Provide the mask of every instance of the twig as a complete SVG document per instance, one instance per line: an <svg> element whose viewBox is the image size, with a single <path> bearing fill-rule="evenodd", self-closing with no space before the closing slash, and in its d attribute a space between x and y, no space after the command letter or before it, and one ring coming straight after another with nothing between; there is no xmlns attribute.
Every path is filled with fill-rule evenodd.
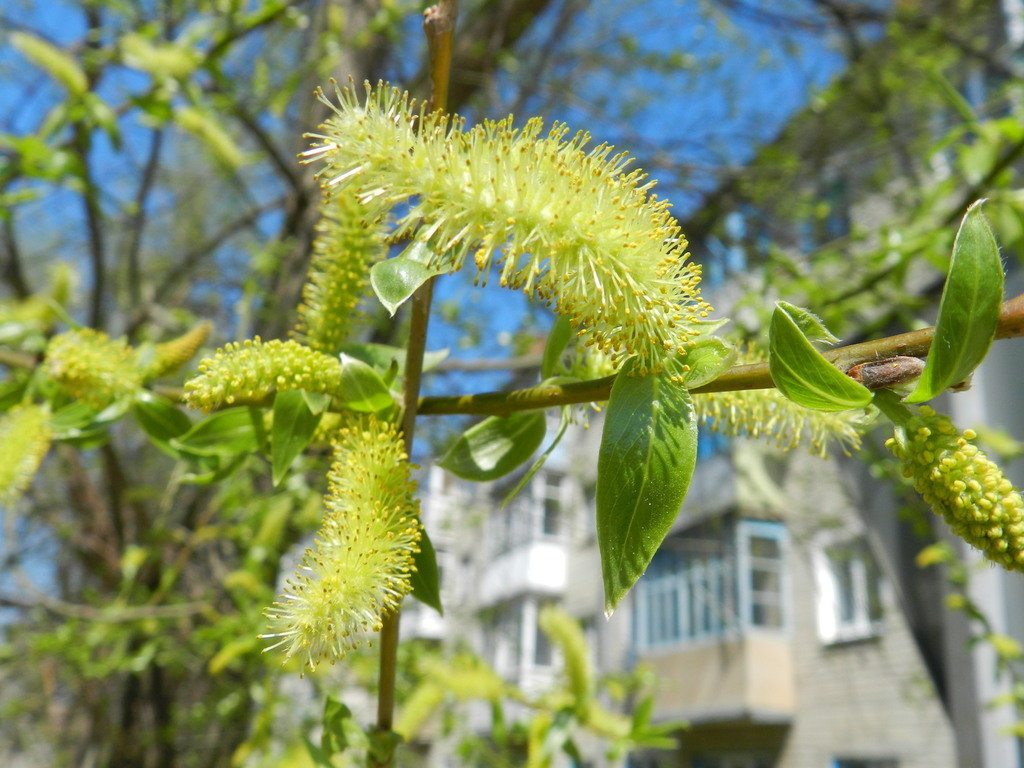
<svg viewBox="0 0 1024 768"><path fill-rule="evenodd" d="M411 457L412 452L423 363L433 286L433 278L429 278L413 295L407 348L403 395L402 431L406 454ZM432 87L430 103L432 110L442 110L446 108L457 5L456 0L443 0L424 11L424 31L428 41ZM400 607L384 617L380 637L380 658L378 696L377 728L380 733L392 731L395 694ZM388 754L377 764L382 768L393 765L393 756Z"/></svg>
<svg viewBox="0 0 1024 768"><path fill-rule="evenodd" d="M418 410L421 415L477 414L482 415L506 415L517 411L608 400L615 375L600 379L558 386L550 385L505 392L491 392L479 394L421 398ZM856 363L903 355L922 356L928 353L934 334L934 327L838 348L824 352L826 358L844 371ZM692 390L693 394L769 388L774 386L766 362L733 367L713 382ZM1003 303L995 338L1012 338L1024 336L1024 294Z"/></svg>

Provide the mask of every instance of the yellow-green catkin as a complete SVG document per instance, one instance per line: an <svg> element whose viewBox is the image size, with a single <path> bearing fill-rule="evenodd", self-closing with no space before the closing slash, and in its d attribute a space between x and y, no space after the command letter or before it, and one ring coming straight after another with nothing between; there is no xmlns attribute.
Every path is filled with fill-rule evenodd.
<svg viewBox="0 0 1024 768"><path fill-rule="evenodd" d="M276 641L267 650L282 647L287 657L298 657L307 667L316 668L321 662L332 662L367 640L368 633L379 631L384 615L396 609L403 596L411 590L411 573L421 534L418 505L402 440L395 426L374 417L361 417L339 430L325 499L323 524L311 548L307 549L294 575L286 581L282 596L266 611L271 627L263 637Z"/></svg>
<svg viewBox="0 0 1024 768"><path fill-rule="evenodd" d="M1009 569L1024 570L1024 501L996 464L970 442L977 437L972 430L958 431L949 418L924 405L908 423L898 428L896 436L886 441L886 446L902 463L902 473L913 482L915 489L937 514L941 515L956 534L983 553L989 559Z"/></svg>
<svg viewBox="0 0 1024 768"><path fill-rule="evenodd" d="M204 358L198 365L200 374L185 383L185 402L190 407L206 411L233 404L258 402L280 390L303 389L311 392L334 394L340 390L341 372L339 360L335 357L309 348L293 340L284 341L272 340L265 342L258 337L241 343L232 342L217 350L212 357Z"/></svg>
<svg viewBox="0 0 1024 768"><path fill-rule="evenodd" d="M845 451L856 450L860 445L861 433L870 417L862 410L827 412L805 408L784 397L777 389L761 389L694 394L693 401L698 423L729 436L741 436L769 440L782 450L791 450L802 444L807 445L812 453L825 457L829 445L836 441ZM745 364L763 362L768 358L759 347L749 345L741 350L736 363Z"/></svg>
<svg viewBox="0 0 1024 768"><path fill-rule="evenodd" d="M298 318L294 332L296 338L315 350L335 355L344 342L349 340L352 330L364 317L358 306L369 288L369 268L386 254L386 248L379 223L368 219L366 210L349 191L343 190L325 199L321 209L322 218L318 224L312 259L298 312Z"/></svg>
<svg viewBox="0 0 1024 768"><path fill-rule="evenodd" d="M638 374L662 370L665 360L683 352L699 332L693 326L711 310L699 293L700 267L688 260L687 245L667 202L650 193L654 184L640 170L626 171L632 158L606 144L590 146L590 136L557 123L545 132L542 121L533 118L517 129L510 118L465 128L462 120L432 113L398 90L380 83L375 89L367 84L364 99L352 89L338 90L336 103L321 97L335 112L314 137L317 143L303 157L323 164L319 177L327 191L349 189L376 219L404 204L392 237L415 239L429 246L430 267L449 272L459 270L468 258L476 264L481 282L497 270L501 284L542 300L567 319L585 343L608 355L617 369L627 357L639 357Z"/></svg>
<svg viewBox="0 0 1024 768"><path fill-rule="evenodd" d="M46 369L49 376L68 394L97 408L103 408L120 398L131 394L142 384L143 374L136 351L122 339L112 339L103 332L86 328L66 332L51 339L46 352Z"/></svg>
<svg viewBox="0 0 1024 768"><path fill-rule="evenodd" d="M154 358L146 373L147 378L154 378L169 374L180 368L193 358L200 348L207 340L212 330L212 323L205 321L200 323L182 335L167 342L156 344L154 348Z"/></svg>
<svg viewBox="0 0 1024 768"><path fill-rule="evenodd" d="M0 505L10 505L18 499L30 483L49 448L52 435L49 423L49 413L47 408L33 404L23 404L14 407L0 417Z"/></svg>

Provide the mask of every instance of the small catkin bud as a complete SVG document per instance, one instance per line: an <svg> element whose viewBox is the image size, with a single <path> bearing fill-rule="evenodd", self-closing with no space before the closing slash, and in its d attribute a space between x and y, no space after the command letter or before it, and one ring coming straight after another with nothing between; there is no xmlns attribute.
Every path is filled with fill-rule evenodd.
<svg viewBox="0 0 1024 768"><path fill-rule="evenodd" d="M10 505L18 499L30 483L49 448L52 436L48 421L49 413L47 407L31 404L17 405L0 417L0 505Z"/></svg>
<svg viewBox="0 0 1024 768"><path fill-rule="evenodd" d="M287 657L297 656L313 670L323 661L332 662L366 641L368 633L379 630L383 617L397 607L402 597L411 590L411 573L421 534L418 506L402 440L395 426L371 416L354 418L337 432L333 465L329 472L322 527L277 601L266 611L271 630L261 637L277 641L266 650L282 647Z"/></svg>
<svg viewBox="0 0 1024 768"><path fill-rule="evenodd" d="M902 463L902 470L935 513L941 515L956 534L983 553L986 557L1008 569L1024 571L1024 501L996 464L969 441L970 430L959 433L949 418L924 405L910 422L898 429L895 437L888 440L885 445Z"/></svg>
<svg viewBox="0 0 1024 768"><path fill-rule="evenodd" d="M304 286L294 336L315 350L330 354L337 354L342 344L349 339L352 329L363 317L359 305L369 286L369 267L387 253L379 222L368 219L366 210L348 190L341 190L323 201L307 281Z"/></svg>
<svg viewBox="0 0 1024 768"><path fill-rule="evenodd" d="M336 357L313 350L295 341L274 340L263 342L258 337L251 341L230 343L199 363L200 374L185 383L185 401L188 406L206 411L232 404L258 401L270 396L275 391L298 389L327 394L335 394L340 390L341 376L340 363Z"/></svg>
<svg viewBox="0 0 1024 768"><path fill-rule="evenodd" d="M154 359L145 374L145 378L154 378L166 375L173 372L186 364L206 341L212 329L212 323L205 321L200 323L184 334L167 342L155 345L154 352Z"/></svg>
<svg viewBox="0 0 1024 768"><path fill-rule="evenodd" d="M101 409L120 398L132 394L141 384L143 376L136 351L122 339L110 339L105 333L91 329L85 328L63 333L51 339L46 351L46 367L48 375L69 395Z"/></svg>

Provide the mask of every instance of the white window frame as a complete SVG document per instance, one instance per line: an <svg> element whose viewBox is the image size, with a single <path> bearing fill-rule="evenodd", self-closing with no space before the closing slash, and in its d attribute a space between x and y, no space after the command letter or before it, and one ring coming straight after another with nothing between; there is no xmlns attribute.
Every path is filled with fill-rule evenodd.
<svg viewBox="0 0 1024 768"><path fill-rule="evenodd" d="M822 643L833 644L868 639L880 636L884 631L884 617L872 620L869 583L872 569L877 580L878 595L884 607L886 601L887 584L876 563L867 561L874 557L864 535L847 532L819 536L812 553L812 564L817 592L816 606L818 633ZM854 615L852 619L843 620L841 616L840 587L830 550L843 546L860 549L864 556L851 560Z"/></svg>

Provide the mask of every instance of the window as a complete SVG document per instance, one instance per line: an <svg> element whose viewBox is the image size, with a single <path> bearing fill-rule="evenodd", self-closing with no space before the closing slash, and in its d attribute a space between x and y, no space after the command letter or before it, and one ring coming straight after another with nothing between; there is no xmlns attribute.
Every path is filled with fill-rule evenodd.
<svg viewBox="0 0 1024 768"><path fill-rule="evenodd" d="M742 629L757 628L780 629L785 627L785 528L780 522L740 521L726 531L724 538L706 539L694 535L675 539L657 553L635 589L633 620L634 642L639 649L669 646L697 639L722 636Z"/></svg>
<svg viewBox="0 0 1024 768"><path fill-rule="evenodd" d="M826 543L815 553L815 568L818 579L818 614L819 634L824 642L840 642L870 637L880 634L883 615L880 578L877 567L863 537L850 540Z"/></svg>
<svg viewBox="0 0 1024 768"><path fill-rule="evenodd" d="M498 673L507 678L517 674L522 662L523 603L519 599L498 606L484 622L487 660Z"/></svg>
<svg viewBox="0 0 1024 768"><path fill-rule="evenodd" d="M738 527L738 536L742 573L740 596L744 623L752 627L781 629L785 626L784 553L786 537L785 528L779 523L760 521L743 521Z"/></svg>
<svg viewBox="0 0 1024 768"><path fill-rule="evenodd" d="M541 518L541 531L544 535L557 536L563 532L564 519L564 479L560 474L548 473L542 478Z"/></svg>

